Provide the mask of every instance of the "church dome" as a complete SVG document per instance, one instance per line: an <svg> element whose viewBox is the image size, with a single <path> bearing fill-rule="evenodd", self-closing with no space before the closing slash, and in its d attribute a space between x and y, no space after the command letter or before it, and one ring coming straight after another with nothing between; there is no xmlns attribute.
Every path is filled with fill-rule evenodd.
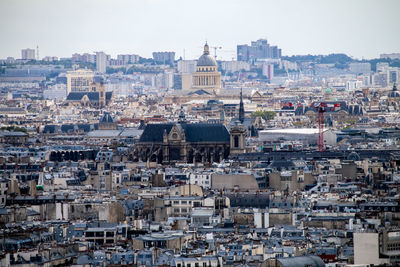
<svg viewBox="0 0 400 267"><path fill-rule="evenodd" d="M388 97L395 98L400 97L400 93L396 91L391 91L388 96Z"/></svg>
<svg viewBox="0 0 400 267"><path fill-rule="evenodd" d="M217 63L213 56L210 55L209 51L209 47L207 43L206 43L204 47L204 51L202 56L198 59L197 66L217 66Z"/></svg>
<svg viewBox="0 0 400 267"><path fill-rule="evenodd" d="M396 84L394 84L393 87L392 91L388 94L388 97L393 98L395 98L400 97L400 94L398 90L397 89Z"/></svg>

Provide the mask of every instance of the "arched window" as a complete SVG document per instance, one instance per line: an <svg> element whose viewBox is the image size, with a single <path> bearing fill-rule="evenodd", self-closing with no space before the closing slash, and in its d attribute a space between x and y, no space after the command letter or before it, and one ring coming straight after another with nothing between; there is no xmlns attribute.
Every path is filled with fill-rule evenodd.
<svg viewBox="0 0 400 267"><path fill-rule="evenodd" d="M234 147L237 148L239 147L239 136L234 136Z"/></svg>

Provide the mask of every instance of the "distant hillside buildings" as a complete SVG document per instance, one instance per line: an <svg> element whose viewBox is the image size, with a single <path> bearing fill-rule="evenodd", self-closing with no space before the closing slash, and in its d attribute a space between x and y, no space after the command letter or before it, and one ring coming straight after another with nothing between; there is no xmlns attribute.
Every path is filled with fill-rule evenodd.
<svg viewBox="0 0 400 267"><path fill-rule="evenodd" d="M139 55L131 54L120 54L122 55L117 55L117 60L120 61L121 65L131 64L138 63L140 58L140 56Z"/></svg>
<svg viewBox="0 0 400 267"><path fill-rule="evenodd" d="M349 68L350 72L357 74L370 74L371 72L371 64L369 63L364 63L354 62L356 63L351 63L349 64Z"/></svg>
<svg viewBox="0 0 400 267"><path fill-rule="evenodd" d="M388 58L392 60L399 59L400 59L400 53L392 53L388 54L380 54L380 58Z"/></svg>
<svg viewBox="0 0 400 267"><path fill-rule="evenodd" d="M175 59L175 52L153 52L153 58L157 63L168 64L173 64Z"/></svg>
<svg viewBox="0 0 400 267"><path fill-rule="evenodd" d="M250 46L246 44L237 46L237 60L240 61L255 61L259 59L271 59L269 58L277 59L281 57L281 49L276 46L271 46L266 39L260 39L256 41L252 41Z"/></svg>
<svg viewBox="0 0 400 267"><path fill-rule="evenodd" d="M33 60L37 59L35 57L35 49L32 49L28 48L26 49L22 49L21 52L21 59L26 60Z"/></svg>

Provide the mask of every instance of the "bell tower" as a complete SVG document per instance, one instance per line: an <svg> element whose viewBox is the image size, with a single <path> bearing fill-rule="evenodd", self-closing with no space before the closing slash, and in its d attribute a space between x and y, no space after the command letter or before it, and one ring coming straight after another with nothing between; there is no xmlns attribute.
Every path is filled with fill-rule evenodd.
<svg viewBox="0 0 400 267"><path fill-rule="evenodd" d="M246 130L244 126L244 125L237 123L231 127L230 130L230 154L238 154L245 153L246 149L245 148L245 138Z"/></svg>

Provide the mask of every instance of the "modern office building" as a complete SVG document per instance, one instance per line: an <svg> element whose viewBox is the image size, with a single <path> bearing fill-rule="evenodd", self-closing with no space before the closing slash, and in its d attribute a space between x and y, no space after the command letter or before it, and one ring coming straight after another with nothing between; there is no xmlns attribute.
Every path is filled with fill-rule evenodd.
<svg viewBox="0 0 400 267"><path fill-rule="evenodd" d="M241 71L250 71L250 64L247 62L241 61L237 61L231 60L233 61L224 61L220 62L221 64L221 69L229 73L233 73Z"/></svg>
<svg viewBox="0 0 400 267"><path fill-rule="evenodd" d="M175 52L153 52L153 59L158 63L167 64L171 64L174 62L175 58Z"/></svg>
<svg viewBox="0 0 400 267"><path fill-rule="evenodd" d="M356 62L354 63L350 63L349 66L350 72L357 74L369 74L371 71L371 64L367 62L363 63L360 63Z"/></svg>
<svg viewBox="0 0 400 267"><path fill-rule="evenodd" d="M32 49L28 48L26 49L22 49L21 52L21 59L26 60L33 60L37 59L35 57L35 49Z"/></svg>
<svg viewBox="0 0 400 267"><path fill-rule="evenodd" d="M72 62L83 62L92 63L96 63L96 55L94 54L85 53L83 54L74 53L71 58Z"/></svg>
<svg viewBox="0 0 400 267"><path fill-rule="evenodd" d="M140 57L139 55L131 54L119 54L121 55L117 55L117 60L121 61L123 65L129 64L133 64L139 62Z"/></svg>
<svg viewBox="0 0 400 267"><path fill-rule="evenodd" d="M67 95L71 92L87 92L91 91L91 84L93 83L94 79L94 75L93 71L84 69L78 69L80 70L72 71L68 71L66 75L67 79Z"/></svg>
<svg viewBox="0 0 400 267"><path fill-rule="evenodd" d="M281 56L281 49L276 46L271 46L266 39L260 39L256 41L252 41L250 46L246 44L244 45L238 45L237 48L237 60L240 61L256 61L257 59L276 58L280 58Z"/></svg>
<svg viewBox="0 0 400 267"><path fill-rule="evenodd" d="M107 62L107 55L103 52L96 52L96 70L101 73L105 73L106 72Z"/></svg>

